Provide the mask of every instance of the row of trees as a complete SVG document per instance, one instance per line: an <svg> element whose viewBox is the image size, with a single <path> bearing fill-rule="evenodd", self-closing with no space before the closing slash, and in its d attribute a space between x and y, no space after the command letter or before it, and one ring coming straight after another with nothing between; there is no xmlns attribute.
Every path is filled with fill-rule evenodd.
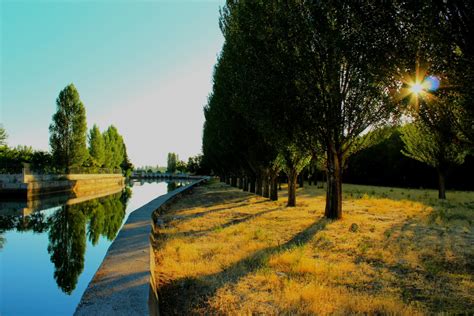
<svg viewBox="0 0 474 316"><path fill-rule="evenodd" d="M142 166L135 169L139 172L154 173L173 173L177 172L184 173L188 173L196 175L202 175L209 174L209 170L203 164L203 155L198 155L189 157L187 162L180 160L178 154L174 153L168 153L167 158L167 167L157 166Z"/></svg>
<svg viewBox="0 0 474 316"><path fill-rule="evenodd" d="M204 111L206 120L204 125L203 142L204 162L223 178L241 178L242 188L277 199L276 183L278 174L282 169L288 177L288 206L295 206L297 176L306 165L324 165L327 176L327 189L325 215L329 218L342 218L342 173L351 155L379 141L386 125L395 124L409 117L428 126L433 134L440 129L441 119L451 120L449 136L441 139L445 142L456 140L462 146L473 146L473 124L472 88L467 79L472 75L472 41L470 35L474 8L468 1L420 1L415 3L408 1L336 1L296 2L229 0L222 11L220 25L225 41L214 71L213 88ZM414 94L410 88L424 80L420 70L437 75L448 88ZM442 105L451 104L444 116L440 116ZM461 72L464 66L469 70L468 75ZM417 158L408 148L407 153Z"/></svg>
<svg viewBox="0 0 474 316"><path fill-rule="evenodd" d="M113 169L121 168L127 176L132 172L133 166L130 161L127 154L126 146L121 135L118 132L117 128L112 125L108 127L108 129L101 133L97 125L94 124L88 135L89 147L88 146L89 156L89 160L85 163L91 167Z"/></svg>
<svg viewBox="0 0 474 316"><path fill-rule="evenodd" d="M193 156L188 158L188 162L180 160L178 154L172 152L167 154L167 164L166 173L172 173L179 172L183 173L187 172L193 174L205 174L205 171L202 165L202 155Z"/></svg>
<svg viewBox="0 0 474 316"><path fill-rule="evenodd" d="M49 128L50 130L50 144L53 158L58 168L63 168L68 172L77 168L86 167L94 171L100 168L115 169L122 168L127 175L132 171L133 166L129 160L123 138L118 132L117 128L112 125L105 131L102 134L95 123L90 131L88 139L89 143L89 147L87 147L87 128L85 108L74 85L70 84L61 91L56 101L57 107L57 111L53 116L53 121Z"/></svg>
<svg viewBox="0 0 474 316"><path fill-rule="evenodd" d="M53 121L49 128L51 153L33 150L31 147L21 146L10 148L6 145L7 134L4 128L0 126L0 161L3 172L18 172L23 167L23 163L30 163L32 168L47 172L98 172L103 168L107 170L122 170L127 177L134 168L128 157L126 147L122 137L115 126L111 125L102 133L95 123L87 136L87 128L85 108L74 85L70 84L61 91L56 101L57 111L53 116Z"/></svg>

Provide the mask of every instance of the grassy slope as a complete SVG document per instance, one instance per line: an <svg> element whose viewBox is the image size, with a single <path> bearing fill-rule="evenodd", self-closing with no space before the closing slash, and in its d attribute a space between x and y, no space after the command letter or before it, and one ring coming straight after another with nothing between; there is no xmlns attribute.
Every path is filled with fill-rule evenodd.
<svg viewBox="0 0 474 316"><path fill-rule="evenodd" d="M161 305L163 314L216 313L238 314L243 313L287 314L368 313L422 314L437 311L474 313L474 192L448 192L448 202L439 202L436 198L438 192L429 190L410 190L352 185L344 185L344 219L332 222L322 218L325 203L324 190L311 186L298 189L297 208L286 208L284 193L276 203L215 182L209 185L195 189L193 193L176 202L165 214L161 246L155 250L157 263L156 274L161 284Z"/></svg>

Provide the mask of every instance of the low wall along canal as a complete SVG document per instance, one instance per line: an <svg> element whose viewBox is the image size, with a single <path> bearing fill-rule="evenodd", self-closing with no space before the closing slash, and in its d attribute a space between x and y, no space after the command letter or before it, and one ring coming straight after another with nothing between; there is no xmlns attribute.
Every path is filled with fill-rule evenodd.
<svg viewBox="0 0 474 316"><path fill-rule="evenodd" d="M0 175L0 196L5 197L10 197L14 196L19 198L28 199L34 199L41 195L64 193L73 193L77 197L87 195L100 194L101 191L105 191L111 188L124 186L125 178L120 174L78 174L56 175L42 175L26 174L4 174Z"/></svg>

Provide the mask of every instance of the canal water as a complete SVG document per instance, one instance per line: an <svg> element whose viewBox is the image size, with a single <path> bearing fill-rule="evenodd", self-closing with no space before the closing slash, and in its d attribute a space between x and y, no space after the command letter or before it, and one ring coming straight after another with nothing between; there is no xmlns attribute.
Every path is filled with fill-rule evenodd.
<svg viewBox="0 0 474 316"><path fill-rule="evenodd" d="M104 258L107 250L131 212L155 198L188 183L180 182L132 182L123 191L82 202L78 202L66 196L53 197L28 205L21 201L0 201L0 315L72 315L82 295Z"/></svg>

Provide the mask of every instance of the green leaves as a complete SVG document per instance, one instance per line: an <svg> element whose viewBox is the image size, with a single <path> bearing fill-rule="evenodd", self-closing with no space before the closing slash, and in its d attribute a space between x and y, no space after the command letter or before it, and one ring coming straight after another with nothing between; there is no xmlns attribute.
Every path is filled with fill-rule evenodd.
<svg viewBox="0 0 474 316"><path fill-rule="evenodd" d="M93 161L93 164L98 167L102 167L104 163L105 153L105 145L103 137L97 125L95 123L90 131L89 136L89 153Z"/></svg>
<svg viewBox="0 0 474 316"><path fill-rule="evenodd" d="M68 169L82 166L88 156L88 151L86 145L86 132L87 128L86 121L86 115L84 106L80 99L79 94L74 85L70 84L61 91L56 101L57 107L57 111L53 116L53 121L49 128L50 132L50 145L53 157L58 167Z"/></svg>
<svg viewBox="0 0 474 316"><path fill-rule="evenodd" d="M111 125L103 134L104 144L105 149L104 162L104 167L111 169L119 168L124 159L125 149L123 139L115 126Z"/></svg>

